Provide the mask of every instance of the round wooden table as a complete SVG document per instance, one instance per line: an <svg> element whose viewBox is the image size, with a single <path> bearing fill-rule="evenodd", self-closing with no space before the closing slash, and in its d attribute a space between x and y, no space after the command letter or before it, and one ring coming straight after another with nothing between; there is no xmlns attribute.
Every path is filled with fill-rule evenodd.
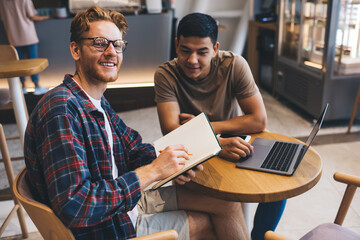
<svg viewBox="0 0 360 240"><path fill-rule="evenodd" d="M184 185L188 188L216 198L225 200L242 202L243 210L246 224L249 232L251 232L252 221L251 214L252 202L272 202L287 199L301 194L312 188L320 179L322 171L322 164L319 154L311 147L310 147L295 172L292 176L287 176L244 169L236 168L235 163L216 157L213 158L204 163L204 171L198 172L194 180ZM256 137L295 142L302 142L297 139L278 134L265 131L258 134L252 134L251 143Z"/></svg>
<svg viewBox="0 0 360 240"><path fill-rule="evenodd" d="M216 198L233 201L248 202L272 202L287 199L303 193L315 186L321 177L322 169L322 163L320 157L316 151L310 147L294 174L291 176L285 176L274 174L250 170L236 168L234 162L227 161L218 157L214 157L203 164L204 168L203 172L197 172L196 178L191 182L187 183L185 186L193 190L198 191ZM257 137L296 142L300 142L299 140L279 134L268 132L266 131L259 134L253 134L250 143Z"/></svg>
<svg viewBox="0 0 360 240"><path fill-rule="evenodd" d="M19 78L21 76L27 76L39 73L43 71L48 65L48 60L43 58L39 58L35 59L29 59L17 60L5 61L0 63L0 78L7 78L8 80L10 95L11 97L20 138L22 145L24 141L24 135L27 123L28 117L21 84Z"/></svg>

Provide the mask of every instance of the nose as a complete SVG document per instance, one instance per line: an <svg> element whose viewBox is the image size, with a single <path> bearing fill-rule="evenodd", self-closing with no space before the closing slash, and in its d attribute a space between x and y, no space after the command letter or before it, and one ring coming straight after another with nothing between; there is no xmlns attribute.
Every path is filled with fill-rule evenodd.
<svg viewBox="0 0 360 240"><path fill-rule="evenodd" d="M194 64L198 63L197 53L196 52L192 52L189 57L188 60L188 61L190 64Z"/></svg>
<svg viewBox="0 0 360 240"><path fill-rule="evenodd" d="M104 52L106 54L110 54L108 53L113 54L117 54L117 52L116 52L113 44L114 44L113 42L109 42L109 43L107 47Z"/></svg>

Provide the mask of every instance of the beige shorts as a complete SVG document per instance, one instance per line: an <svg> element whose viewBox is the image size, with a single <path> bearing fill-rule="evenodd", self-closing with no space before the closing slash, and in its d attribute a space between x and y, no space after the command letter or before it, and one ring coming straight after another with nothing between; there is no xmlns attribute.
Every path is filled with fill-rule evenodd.
<svg viewBox="0 0 360 240"><path fill-rule="evenodd" d="M188 219L186 213L182 210L178 210L177 206L176 187L174 186L170 186L168 187L162 187L155 191L147 191L143 192L142 196L137 206L139 211L139 214L135 228L137 236L141 236L166 230L173 229L177 231L179 235L179 240L189 240L189 226Z"/></svg>

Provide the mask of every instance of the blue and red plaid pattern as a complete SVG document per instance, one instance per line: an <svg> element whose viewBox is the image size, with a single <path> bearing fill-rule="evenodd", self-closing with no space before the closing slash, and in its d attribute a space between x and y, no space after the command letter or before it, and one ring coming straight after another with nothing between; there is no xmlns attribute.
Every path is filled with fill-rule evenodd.
<svg viewBox="0 0 360 240"><path fill-rule="evenodd" d="M65 225L69 227L77 239L123 239L135 236L133 225L126 213L135 207L141 195L139 179L133 170L139 167L151 163L155 158L154 148L150 145L142 143L142 139L139 133L128 127L113 110L107 101L103 96L101 103L109 119L113 134L114 150L114 158L119 171L119 177L113 180L110 152L103 114L99 112L70 75L66 75L62 84L50 91L41 99L32 113L26 131L24 152L26 165L28 170L27 179L31 185L31 189L38 200L50 206Z"/></svg>

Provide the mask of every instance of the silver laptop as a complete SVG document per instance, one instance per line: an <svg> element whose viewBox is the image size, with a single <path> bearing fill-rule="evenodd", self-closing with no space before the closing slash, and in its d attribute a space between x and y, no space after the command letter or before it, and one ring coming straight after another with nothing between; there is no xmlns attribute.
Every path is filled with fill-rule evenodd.
<svg viewBox="0 0 360 240"><path fill-rule="evenodd" d="M328 106L327 103L321 115L314 126L305 144L291 142L281 141L271 139L257 138L253 141L252 145L254 148L254 153L245 159L241 159L236 163L236 167L280 174L285 175L293 175L293 174L300 163L304 156L314 139L322 125Z"/></svg>

